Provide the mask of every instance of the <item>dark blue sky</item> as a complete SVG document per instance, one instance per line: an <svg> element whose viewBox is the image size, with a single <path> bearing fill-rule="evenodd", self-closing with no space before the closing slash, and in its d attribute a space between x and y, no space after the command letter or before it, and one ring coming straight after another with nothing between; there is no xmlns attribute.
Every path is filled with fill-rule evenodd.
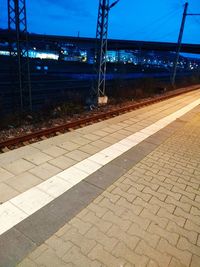
<svg viewBox="0 0 200 267"><path fill-rule="evenodd" d="M126 0L122 0L110 11L109 30L109 38L114 38L136 40L167 41L176 41L178 36L183 10L184 0ZM97 14L99 0L26 0L27 4L28 26L29 32L51 34L77 36L79 30L81 36L95 37ZM196 17L187 17L186 25L184 35L183 42L188 43L200 43L200 16ZM0 10L5 10L0 18L0 27L6 28L7 22L7 0L0 0ZM189 12L194 13L200 13L200 0L189 0ZM114 1L110 0L110 4Z"/></svg>

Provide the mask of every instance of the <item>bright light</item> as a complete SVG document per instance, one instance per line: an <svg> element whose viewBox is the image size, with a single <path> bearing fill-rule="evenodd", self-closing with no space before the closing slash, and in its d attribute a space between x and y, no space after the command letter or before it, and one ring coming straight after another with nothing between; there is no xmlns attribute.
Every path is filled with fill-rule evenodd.
<svg viewBox="0 0 200 267"><path fill-rule="evenodd" d="M9 56L11 54L7 51L0 51L0 55Z"/></svg>
<svg viewBox="0 0 200 267"><path fill-rule="evenodd" d="M33 58L48 59L58 60L59 59L59 55L53 53L37 52L35 50L33 51L34 50L31 51L30 49L29 53L29 57Z"/></svg>

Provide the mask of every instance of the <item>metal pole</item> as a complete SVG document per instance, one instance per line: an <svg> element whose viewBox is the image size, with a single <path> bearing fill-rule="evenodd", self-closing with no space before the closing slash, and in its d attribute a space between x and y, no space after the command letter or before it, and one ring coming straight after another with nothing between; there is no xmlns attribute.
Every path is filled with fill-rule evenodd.
<svg viewBox="0 0 200 267"><path fill-rule="evenodd" d="M32 94L31 90L30 71L29 59L28 48L29 50L28 43L27 21L26 16L26 4L25 0L8 0L8 28L10 32L14 32L16 37L14 41L11 41L10 48L10 52L11 62L13 62L12 56L17 58L18 72L18 85L20 97L20 105L21 111L28 110L32 110Z"/></svg>
<svg viewBox="0 0 200 267"><path fill-rule="evenodd" d="M185 23L187 12L188 6L188 2L186 2L184 6L184 10L182 20L181 26L178 39L177 48L176 57L174 62L173 71L172 80L172 84L173 88L175 86L175 82L177 70L177 66L179 58L180 52L182 41L183 34L184 30Z"/></svg>
<svg viewBox="0 0 200 267"><path fill-rule="evenodd" d="M98 75L97 82L97 92L98 104L101 100L101 98L105 97L105 90L106 70L106 61L107 43L108 23L109 4L109 0L100 0L99 7L96 36L97 42L97 49L96 53L97 59L97 71Z"/></svg>
<svg viewBox="0 0 200 267"><path fill-rule="evenodd" d="M109 13L110 9L114 7L119 1L120 0L118 0L114 2L110 5L108 0L100 0L99 3L98 17L97 21L96 40L96 53L97 61L94 63L96 68L95 68L97 72L97 87L96 91L97 99L98 104L106 104L108 99L106 95L105 96L106 76L106 62L107 48L108 26L108 21Z"/></svg>

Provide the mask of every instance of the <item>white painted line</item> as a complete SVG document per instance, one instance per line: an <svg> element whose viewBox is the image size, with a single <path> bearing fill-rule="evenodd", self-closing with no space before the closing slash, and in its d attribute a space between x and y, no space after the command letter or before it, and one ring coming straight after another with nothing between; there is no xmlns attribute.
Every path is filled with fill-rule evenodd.
<svg viewBox="0 0 200 267"><path fill-rule="evenodd" d="M200 98L192 103L168 116L137 132L110 146L67 169L56 175L44 182L30 189L23 193L0 205L0 235L4 233L49 203L96 171L138 144L150 136L157 132L200 104Z"/></svg>
<svg viewBox="0 0 200 267"><path fill-rule="evenodd" d="M92 156L89 158L90 160L102 165L102 166L105 165L110 162L117 157L114 155L110 156L112 155L106 155L102 153L97 153L99 154L96 154Z"/></svg>
<svg viewBox="0 0 200 267"><path fill-rule="evenodd" d="M80 162L75 165L76 167L77 168L84 172L85 172L89 175L93 173L102 167L103 165L92 161L88 158Z"/></svg>
<svg viewBox="0 0 200 267"><path fill-rule="evenodd" d="M54 199L53 197L46 193L38 189L37 186L36 186L21 194L13 198L9 201L11 203L27 214L30 215L34 213L38 210L46 205Z"/></svg>
<svg viewBox="0 0 200 267"><path fill-rule="evenodd" d="M113 146L109 146L111 147L108 147L104 149L101 151L99 152L108 156L114 156L115 154L115 158L121 155L122 154L124 153L116 148L114 150Z"/></svg>
<svg viewBox="0 0 200 267"><path fill-rule="evenodd" d="M88 176L88 173L85 172L78 169L74 166L71 167L60 173L55 176L59 176L57 177L61 178L68 182L73 186L75 185L84 179Z"/></svg>
<svg viewBox="0 0 200 267"><path fill-rule="evenodd" d="M63 179L58 176L53 176L53 177L42 183L36 186L37 188L55 198L61 195L72 187L73 187L73 183L72 185L70 182Z"/></svg>
<svg viewBox="0 0 200 267"><path fill-rule="evenodd" d="M23 220L30 216L9 202L5 202L4 204L0 206L0 235L1 235Z"/></svg>

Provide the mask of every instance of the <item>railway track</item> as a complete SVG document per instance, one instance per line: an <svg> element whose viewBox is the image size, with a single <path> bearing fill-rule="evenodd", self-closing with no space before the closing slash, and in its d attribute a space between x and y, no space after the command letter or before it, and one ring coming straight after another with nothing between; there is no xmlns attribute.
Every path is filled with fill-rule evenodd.
<svg viewBox="0 0 200 267"><path fill-rule="evenodd" d="M122 107L118 108L114 108L111 110L106 111L95 114L91 114L91 116L84 118L77 119L73 121L46 129L44 129L23 135L5 140L0 142L0 148L1 152L5 152L9 150L15 149L15 148L27 145L30 143L36 142L44 139L50 137L72 130L70 129L75 129L103 120L131 111L135 109L142 108L142 107L156 103L191 91L196 90L200 87L196 85L197 86L192 86L188 88L178 89L179 90L169 92L161 96L155 97L151 99L145 100Z"/></svg>

